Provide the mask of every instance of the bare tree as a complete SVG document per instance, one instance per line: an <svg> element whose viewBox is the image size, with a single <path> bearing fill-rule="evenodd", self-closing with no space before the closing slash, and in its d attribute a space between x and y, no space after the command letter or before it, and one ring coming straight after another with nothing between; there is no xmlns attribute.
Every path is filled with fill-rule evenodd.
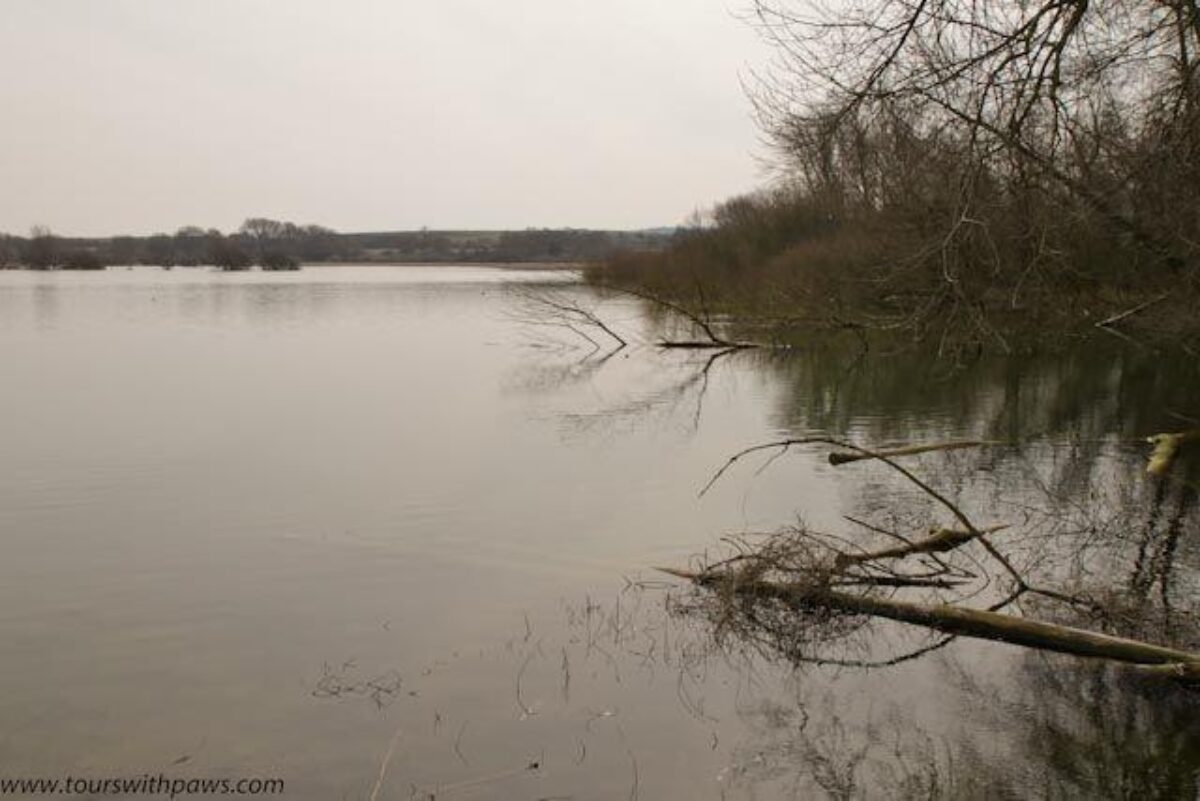
<svg viewBox="0 0 1200 801"><path fill-rule="evenodd" d="M1117 230L1174 270L1194 262L1200 247L1195 209L1200 194L1200 87L1196 66L1200 40L1200 8L1194 0L1060 0L981 2L970 0L853 0L837 4L821 0L756 0L754 14L760 29L780 54L776 69L758 80L753 96L766 131L811 189L871 208L912 200L904 171L879 160L881 138L889 140L895 154L914 145L931 160L913 162L918 169L938 173L938 161L949 161L949 178L957 186L954 208L941 210L951 238L978 227L984 205L1003 199L1013 205L1025 191L1054 198L1068 214L1077 206Z"/></svg>
<svg viewBox="0 0 1200 801"><path fill-rule="evenodd" d="M58 244L57 239L48 227L38 225L31 228L29 241L25 249L23 262L32 269L50 269L58 263Z"/></svg>

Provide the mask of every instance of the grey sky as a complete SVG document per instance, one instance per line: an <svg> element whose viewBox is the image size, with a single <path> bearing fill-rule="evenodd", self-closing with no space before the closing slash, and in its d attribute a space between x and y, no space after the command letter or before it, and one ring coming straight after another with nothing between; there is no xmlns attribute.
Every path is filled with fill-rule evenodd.
<svg viewBox="0 0 1200 801"><path fill-rule="evenodd" d="M248 216L267 216L355 231L428 227L638 227L677 223L692 210L753 187L761 177L754 155L761 152L739 80L769 57L747 24L734 16L740 0L198 0L4 0L0 44L0 231L22 233L35 223L65 234L147 233L192 224L229 230Z"/></svg>

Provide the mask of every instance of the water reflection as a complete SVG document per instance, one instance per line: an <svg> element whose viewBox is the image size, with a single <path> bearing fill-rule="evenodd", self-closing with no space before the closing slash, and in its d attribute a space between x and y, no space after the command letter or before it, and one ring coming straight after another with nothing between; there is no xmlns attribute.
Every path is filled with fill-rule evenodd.
<svg viewBox="0 0 1200 801"><path fill-rule="evenodd" d="M765 784L780 790L779 797L849 799L1060 799L1194 798L1200 786L1200 733L1192 723L1200 708L1196 694L1177 687L1147 682L1118 670L1064 663L1061 659L1027 655L1002 682L982 679L964 667L940 689L963 705L970 723L931 728L913 719L901 703L882 697L867 711L849 710L831 694L797 689L794 699L764 698L745 705L742 715L752 734L738 747L726 772L730 786L751 795Z"/></svg>
<svg viewBox="0 0 1200 801"><path fill-rule="evenodd" d="M760 365L786 387L776 414L780 429L860 435L863 440L879 444L973 433L983 438L1020 442L1040 437L1058 439L1070 436L1081 449L1081 456L1094 455L1099 444L1112 439L1128 440L1160 431L1176 430L1197 416L1196 388L1200 380L1200 363L1193 359L1163 359L1154 354L1091 341L1080 348L1052 354L1005 357L982 357L965 367L953 367L914 350L858 358L850 346L813 347L798 354L757 354Z"/></svg>
<svg viewBox="0 0 1200 801"><path fill-rule="evenodd" d="M978 362L954 371L907 354L858 356L855 343L713 357L654 349L658 321L627 299L580 297L619 318L632 346L612 355L534 341L511 318L505 285L547 277L485 270L327 267L283 275L125 270L94 275L0 275L0 363L0 538L0 639L3 643L0 753L13 773L135 774L191 754L187 769L211 774L284 775L295 798L369 798L382 772L379 797L647 798L894 797L897 786L949 798L1003 784L1004 756L1029 753L1015 788L1090 792L1093 784L1024 742L1040 716L1078 736L1061 740L1081 765L1119 758L1087 744L1129 714L1160 731L1129 751L1131 783L1172 752L1182 777L1194 765L1185 696L1150 709L1155 685L1104 673L1107 689L1089 688L1084 664L1063 658L1041 679L1016 647L958 643L882 671L793 664L778 653L715 641L710 620L677 614L682 586L648 582L650 565L681 566L728 534L797 522L840 531L846 514L899 527L925 526L931 511L874 464L832 469L818 450L797 449L759 473L755 464L698 499L699 488L734 450L779 436L827 432L874 444L970 434L1005 444L912 463L986 522L1011 522L1023 532L1003 543L1041 578L1120 594L1154 635L1185 641L1200 574L1192 468L1184 462L1165 486L1144 479L1144 435L1189 425L1174 415L1196 417L1194 367L1098 353ZM893 655L929 639L897 626L860 626L856 657ZM1105 691L1112 721L1065 714ZM1168 776L1159 787L1192 789Z"/></svg>
<svg viewBox="0 0 1200 801"><path fill-rule="evenodd" d="M33 293L33 307L35 319L35 323L39 329L46 330L53 329L57 321L59 310L59 299L57 285L50 283L37 285Z"/></svg>
<svg viewBox="0 0 1200 801"><path fill-rule="evenodd" d="M1074 663L1027 653L1010 681L999 687L975 680L963 669L960 690L974 700L973 715L991 729L1006 733L1014 751L1008 760L986 759L996 751L989 743L976 740L961 752L980 768L980 779L1003 798L1026 798L1033 794L1051 798L1195 798L1200 787L1200 730L1194 724L1200 709L1200 694L1174 684L1141 677L1129 669Z"/></svg>
<svg viewBox="0 0 1200 801"><path fill-rule="evenodd" d="M710 648L693 643L687 665L678 660L680 705L696 719L711 720L712 698L690 687L689 677L706 673L713 654L736 675L769 673L768 665L783 666L772 693L737 706L743 729L721 774L722 797L939 798L1056 798L1195 797L1200 766L1194 690L1128 669L1009 648L937 641L913 628L872 624L860 617L800 616L790 609L786 622L725 604L699 608L692 597L672 608L685 624L699 620ZM1199 648L1200 562L1197 558L1196 482L1200 460L1189 452L1163 481L1145 476L1146 435L1194 425L1200 375L1194 361L1163 362L1144 352L1096 347L1054 356L990 359L951 370L909 352L878 359L816 347L796 352L740 354L730 373L757 373L774 381L775 420L779 436L834 434L875 446L972 436L994 443L982 452L916 460L929 481L990 519L1014 520L1020 530L1003 538L1005 550L1027 575L1086 601L1048 611L1045 603L1026 605L1027 614L1192 648ZM905 497L885 468L863 466L845 480L848 511L887 516L879 525L892 531L920 531L937 520L928 502ZM932 682L940 695L897 699L893 690ZM886 665L855 679L829 666ZM594 415L626 416L634 405L611 401ZM693 363L694 375L678 386L708 386L703 363ZM943 720L922 726L926 705L941 707ZM871 700L867 711L853 689L866 685ZM607 365L597 361L585 375L596 382ZM796 461L820 461L824 454L800 451ZM680 416L669 402L645 407ZM898 668L896 653L921 657ZM895 684L881 675L899 673Z"/></svg>
<svg viewBox="0 0 1200 801"><path fill-rule="evenodd" d="M592 599L565 605L561 618L514 628L506 645L480 656L490 667L508 707L441 714L437 707L450 699L426 695L428 684L417 684L439 749L421 749L421 768L403 773L418 798L442 797L470 785L484 797L569 797L585 786L602 797L861 799L1193 798L1200 787L1200 733L1193 724L1200 702L1196 692L1121 668L991 646L983 653L938 652L923 663L882 671L861 672L815 667L794 670L725 644L718 647L693 618L670 615L660 603L665 586L634 584L602 603ZM483 731L520 745L501 761ZM457 667L445 663L433 673L448 688ZM671 766L682 759L692 768L684 775Z"/></svg>

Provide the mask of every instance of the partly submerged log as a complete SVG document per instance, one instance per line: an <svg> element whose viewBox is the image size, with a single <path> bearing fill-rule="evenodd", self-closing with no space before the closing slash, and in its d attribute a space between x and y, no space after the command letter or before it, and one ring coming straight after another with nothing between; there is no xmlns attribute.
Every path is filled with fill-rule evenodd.
<svg viewBox="0 0 1200 801"><path fill-rule="evenodd" d="M754 349L762 347L755 343L730 341L719 338L705 340L662 340L657 343L658 347L664 349L705 349L736 350Z"/></svg>
<svg viewBox="0 0 1200 801"><path fill-rule="evenodd" d="M1009 524L1001 524L971 531L946 528L933 529L926 538L912 542L906 545L874 551L855 553L841 553L836 557L835 565L842 567L852 564L889 559L900 559L916 554L944 553L953 550L966 543L981 536L1008 528Z"/></svg>
<svg viewBox="0 0 1200 801"><path fill-rule="evenodd" d="M1200 680L1200 654L1077 628L1022 618L1002 613L943 604L926 604L852 594L826 588L760 580L741 580L724 573L709 573L660 568L663 572L715 589L726 589L746 596L773 599L798 606L817 606L852 614L870 615L922 626L948 634L1003 642L1055 652L1142 665L1164 666L1162 673L1191 680Z"/></svg>
<svg viewBox="0 0 1200 801"><path fill-rule="evenodd" d="M828 457L829 464L836 466L847 463L884 457L915 455L930 452L953 450L984 446L992 443L976 440L959 440L944 442L909 446L865 452L831 452Z"/></svg>

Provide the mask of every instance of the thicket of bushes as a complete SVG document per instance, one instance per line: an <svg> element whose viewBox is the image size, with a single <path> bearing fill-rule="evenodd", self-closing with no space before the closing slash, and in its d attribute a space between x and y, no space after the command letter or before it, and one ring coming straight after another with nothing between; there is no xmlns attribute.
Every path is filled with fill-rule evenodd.
<svg viewBox="0 0 1200 801"><path fill-rule="evenodd" d="M784 54L775 73L759 82L753 97L764 130L775 146L781 179L775 187L715 208L709 225L681 232L669 250L658 254L623 254L592 270L593 279L638 287L713 311L777 321L805 319L816 323L902 331L913 337L1010 347L1025 334L1082 330L1120 309L1168 293L1137 322L1179 338L1195 337L1200 319L1192 310L1200 292L1200 19L1195 5L1136 2L985 4L939 0L932 2L857 2L825 19L816 3L758 3L759 23Z"/></svg>

